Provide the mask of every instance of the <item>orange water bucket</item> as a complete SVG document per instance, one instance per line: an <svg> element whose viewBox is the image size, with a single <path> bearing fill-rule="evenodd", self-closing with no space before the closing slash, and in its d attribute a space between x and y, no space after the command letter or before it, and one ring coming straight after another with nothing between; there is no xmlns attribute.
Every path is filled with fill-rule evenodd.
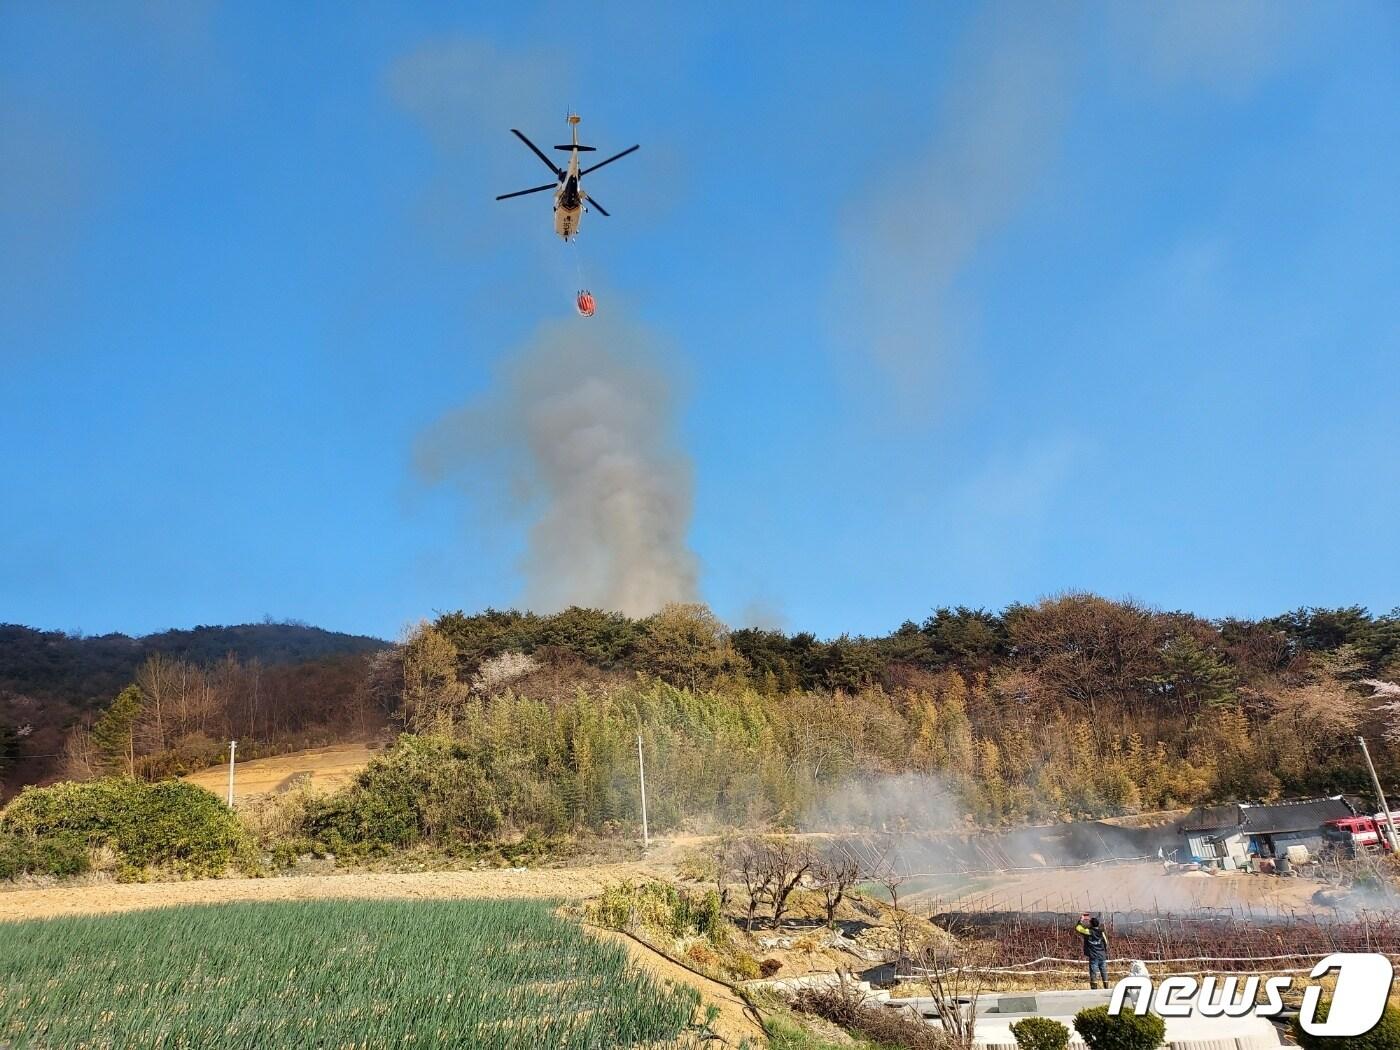
<svg viewBox="0 0 1400 1050"><path fill-rule="evenodd" d="M594 315L596 310L596 304L594 298L591 293L585 290L581 290L577 296L576 305L579 315L586 317L590 317Z"/></svg>

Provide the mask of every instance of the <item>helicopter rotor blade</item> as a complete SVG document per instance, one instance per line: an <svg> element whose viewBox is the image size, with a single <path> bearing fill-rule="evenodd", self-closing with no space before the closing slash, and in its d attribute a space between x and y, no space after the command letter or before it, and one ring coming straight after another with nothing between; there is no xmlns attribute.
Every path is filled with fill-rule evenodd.
<svg viewBox="0 0 1400 1050"><path fill-rule="evenodd" d="M554 189L557 187L556 182L532 188L513 192L497 196L496 200L501 200Z"/></svg>
<svg viewBox="0 0 1400 1050"><path fill-rule="evenodd" d="M621 152L598 163L590 166L580 171L580 176L587 174L598 169L639 149L639 144L631 147Z"/></svg>
<svg viewBox="0 0 1400 1050"><path fill-rule="evenodd" d="M564 178L564 171L554 164L546 154L542 152L539 148L520 131L516 129L511 129L512 133L516 136L559 178Z"/></svg>
<svg viewBox="0 0 1400 1050"><path fill-rule="evenodd" d="M610 213L603 208L590 194L585 197L586 202L591 208L595 209L600 213L606 217L610 217Z"/></svg>

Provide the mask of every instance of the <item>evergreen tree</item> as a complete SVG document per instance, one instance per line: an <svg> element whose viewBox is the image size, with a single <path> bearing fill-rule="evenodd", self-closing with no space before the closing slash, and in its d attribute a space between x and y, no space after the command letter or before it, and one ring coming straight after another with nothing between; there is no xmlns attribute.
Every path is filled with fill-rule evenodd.
<svg viewBox="0 0 1400 1050"><path fill-rule="evenodd" d="M139 687L133 684L124 688L94 723L91 731L94 743L105 764L112 770L134 777L136 766L136 728L144 711L145 696Z"/></svg>

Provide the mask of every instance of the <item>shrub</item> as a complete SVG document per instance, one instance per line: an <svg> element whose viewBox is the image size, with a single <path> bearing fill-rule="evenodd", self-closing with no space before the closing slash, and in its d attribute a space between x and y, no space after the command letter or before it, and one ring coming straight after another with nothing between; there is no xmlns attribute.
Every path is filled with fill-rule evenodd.
<svg viewBox="0 0 1400 1050"><path fill-rule="evenodd" d="M1297 1018L1293 1021L1292 1033L1297 1043L1306 1050L1400 1050L1400 1009L1393 1001L1386 1008L1377 1024L1369 1032L1353 1037L1325 1037L1311 1035L1303 1031ZM1319 1002L1317 1013L1317 1020L1325 1020L1330 1009L1330 999Z"/></svg>
<svg viewBox="0 0 1400 1050"><path fill-rule="evenodd" d="M43 788L26 787L0 816L0 829L38 843L56 839L80 844L88 850L106 847L116 853L120 870L162 868L187 876L219 875L237 860L243 867L255 867L250 841L237 817L215 795L200 787L176 780L150 784L128 779L110 778L84 783L66 782ZM71 867L71 847L47 847L55 861L66 856Z"/></svg>
<svg viewBox="0 0 1400 1050"><path fill-rule="evenodd" d="M782 968L782 962L775 958L769 958L761 961L759 968L760 977L766 979L775 976Z"/></svg>
<svg viewBox="0 0 1400 1050"><path fill-rule="evenodd" d="M70 834L57 835L35 838L0 832L0 879L7 880L28 874L39 874L63 877L81 874L89 870L90 864L88 849L82 840Z"/></svg>
<svg viewBox="0 0 1400 1050"><path fill-rule="evenodd" d="M423 842L451 850L492 839L505 828L498 791L509 790L510 780L489 776L482 764L491 757L484 751L442 736L403 736L388 754L374 759L350 786L310 805L306 818L306 831L335 854L380 856Z"/></svg>
<svg viewBox="0 0 1400 1050"><path fill-rule="evenodd" d="M1165 1035L1165 1024L1161 1017L1151 1014L1140 1016L1130 1013L1110 1016L1107 1005L1081 1010L1074 1018L1074 1027L1090 1050L1154 1050L1163 1043Z"/></svg>
<svg viewBox="0 0 1400 1050"><path fill-rule="evenodd" d="M953 1042L949 1035L907 1012L882 1006L865 1006L864 997L847 987L811 988L800 991L793 999L793 1007L818 1016L880 1044L907 1048L911 1050L951 1050Z"/></svg>
<svg viewBox="0 0 1400 1050"><path fill-rule="evenodd" d="M1069 1030L1064 1024L1049 1018L1028 1017L1010 1026L1019 1050L1066 1050L1069 1039Z"/></svg>
<svg viewBox="0 0 1400 1050"><path fill-rule="evenodd" d="M721 959L717 952L705 941L695 941L686 948L684 954L688 962L703 970L710 970L717 969L721 964Z"/></svg>
<svg viewBox="0 0 1400 1050"><path fill-rule="evenodd" d="M743 981L758 979L761 972L759 964L755 957L745 951L734 951L724 962L724 968L732 979Z"/></svg>
<svg viewBox="0 0 1400 1050"><path fill-rule="evenodd" d="M163 779L181 776L220 764L226 757L226 745L200 732L181 735L164 749L137 759L137 769L140 776L147 780Z"/></svg>
<svg viewBox="0 0 1400 1050"><path fill-rule="evenodd" d="M698 895L681 890L669 883L657 880L636 884L626 880L604 887L598 899L589 905L589 918L599 925L616 929L652 931L676 938L699 934L716 945L726 943L726 929L718 895L713 890Z"/></svg>

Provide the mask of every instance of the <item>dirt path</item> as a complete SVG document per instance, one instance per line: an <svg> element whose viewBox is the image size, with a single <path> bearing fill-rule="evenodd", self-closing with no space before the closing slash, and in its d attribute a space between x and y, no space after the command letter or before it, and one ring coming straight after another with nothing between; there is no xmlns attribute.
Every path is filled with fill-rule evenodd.
<svg viewBox="0 0 1400 1050"><path fill-rule="evenodd" d="M646 877L650 868L638 863L613 863L570 868L527 870L518 869L413 873L351 873L252 879L246 878L135 884L102 883L89 885L0 891L0 922L68 915L127 911L186 904L338 898L400 899L461 898L543 898L577 900L596 894L604 884L624 878Z"/></svg>

